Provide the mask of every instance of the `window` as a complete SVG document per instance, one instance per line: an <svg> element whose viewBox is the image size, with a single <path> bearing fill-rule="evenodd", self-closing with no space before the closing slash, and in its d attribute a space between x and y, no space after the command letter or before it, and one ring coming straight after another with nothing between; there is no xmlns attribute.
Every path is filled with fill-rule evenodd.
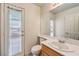
<svg viewBox="0 0 79 59"><path fill-rule="evenodd" d="M50 20L50 36L54 36L54 24L53 20Z"/></svg>

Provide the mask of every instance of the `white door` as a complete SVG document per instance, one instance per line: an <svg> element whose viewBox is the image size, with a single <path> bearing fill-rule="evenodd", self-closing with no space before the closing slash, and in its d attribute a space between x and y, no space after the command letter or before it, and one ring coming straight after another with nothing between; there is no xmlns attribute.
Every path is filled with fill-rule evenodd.
<svg viewBox="0 0 79 59"><path fill-rule="evenodd" d="M24 15L23 12L24 14L24 9L18 7L13 5L7 4L5 4L5 55L11 56L14 55L24 55Z"/></svg>

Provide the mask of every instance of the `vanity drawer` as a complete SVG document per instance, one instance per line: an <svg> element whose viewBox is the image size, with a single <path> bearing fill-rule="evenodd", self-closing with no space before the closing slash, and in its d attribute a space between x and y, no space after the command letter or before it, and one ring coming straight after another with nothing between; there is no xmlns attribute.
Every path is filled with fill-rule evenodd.
<svg viewBox="0 0 79 59"><path fill-rule="evenodd" d="M42 50L41 51L43 55L43 52L47 54L49 56L63 56L61 54L48 47L44 45L42 45Z"/></svg>

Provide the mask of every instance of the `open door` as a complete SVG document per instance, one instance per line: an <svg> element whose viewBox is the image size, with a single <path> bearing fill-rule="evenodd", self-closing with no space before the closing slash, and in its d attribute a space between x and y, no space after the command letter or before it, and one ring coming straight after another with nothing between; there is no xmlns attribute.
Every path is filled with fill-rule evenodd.
<svg viewBox="0 0 79 59"><path fill-rule="evenodd" d="M9 4L5 4L4 8L5 6L5 55L9 56L20 55L24 55L24 9L22 8L20 8L16 6Z"/></svg>

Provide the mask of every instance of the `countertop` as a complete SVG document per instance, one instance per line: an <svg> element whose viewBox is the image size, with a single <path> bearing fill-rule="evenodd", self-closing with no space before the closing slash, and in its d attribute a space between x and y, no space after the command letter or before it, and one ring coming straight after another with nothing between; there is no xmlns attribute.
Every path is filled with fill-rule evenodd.
<svg viewBox="0 0 79 59"><path fill-rule="evenodd" d="M57 49L53 46L48 43L54 42L58 42L57 38L58 39L57 37L52 37L46 35L40 36L39 37L46 39L48 39L40 43L43 44L52 49L65 56L79 56L79 46L78 45L70 44L72 43L67 43L72 50L73 51L64 51ZM62 38L61 37L61 39L62 39Z"/></svg>

